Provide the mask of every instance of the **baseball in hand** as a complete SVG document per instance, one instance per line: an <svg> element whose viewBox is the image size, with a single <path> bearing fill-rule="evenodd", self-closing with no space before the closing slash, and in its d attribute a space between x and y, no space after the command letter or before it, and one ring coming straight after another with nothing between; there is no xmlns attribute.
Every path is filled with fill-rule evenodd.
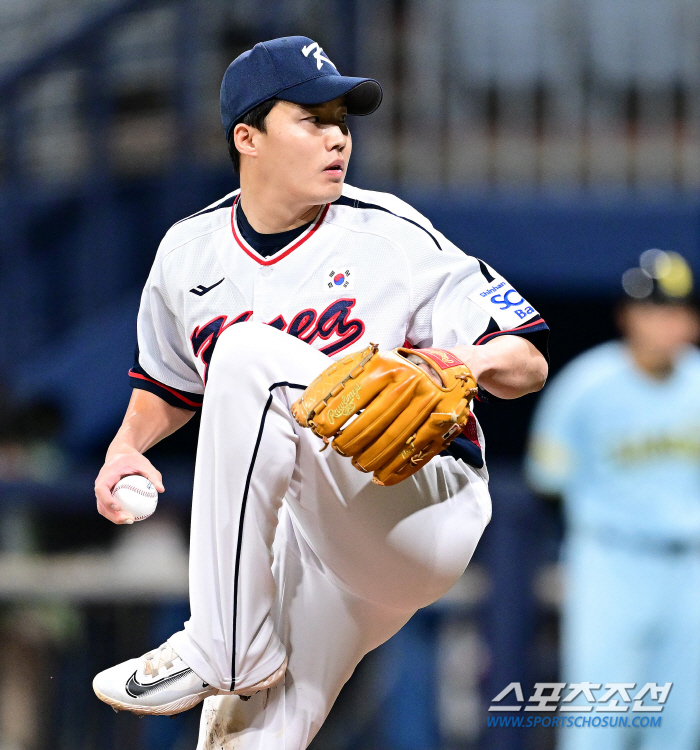
<svg viewBox="0 0 700 750"><path fill-rule="evenodd" d="M145 477L141 475L130 475L122 478L114 487L112 491L113 496L123 511L131 514L135 521L143 520L152 515L156 508L158 499L158 493L154 485Z"/></svg>

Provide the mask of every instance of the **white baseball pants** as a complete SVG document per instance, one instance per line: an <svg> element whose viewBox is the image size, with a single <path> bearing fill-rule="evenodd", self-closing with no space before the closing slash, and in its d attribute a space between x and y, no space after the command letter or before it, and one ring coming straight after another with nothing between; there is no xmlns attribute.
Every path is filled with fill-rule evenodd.
<svg viewBox="0 0 700 750"><path fill-rule="evenodd" d="M219 338L210 367L203 406L193 494L190 558L190 621L169 640L179 655L202 679L224 691L252 685L274 672L288 655L289 663L284 684L244 702L231 695L208 698L203 709L198 749L235 747L239 750L302 750L310 743L360 659L398 631L418 608L428 605L447 592L463 572L490 517L490 502L485 475L450 457L437 457L414 476L393 487L379 487L331 449L319 453L322 441L294 422L289 408L309 382L332 362L329 358L306 343L263 324L246 322L229 327Z"/></svg>

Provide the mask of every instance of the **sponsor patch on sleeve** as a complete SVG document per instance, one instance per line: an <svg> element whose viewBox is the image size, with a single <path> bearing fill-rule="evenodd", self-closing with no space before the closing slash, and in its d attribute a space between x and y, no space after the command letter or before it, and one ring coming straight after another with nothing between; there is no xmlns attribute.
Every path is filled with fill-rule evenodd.
<svg viewBox="0 0 700 750"><path fill-rule="evenodd" d="M521 295L502 277L497 276L491 281L482 283L468 298L489 314L496 322L501 330L516 328L539 314L531 304Z"/></svg>

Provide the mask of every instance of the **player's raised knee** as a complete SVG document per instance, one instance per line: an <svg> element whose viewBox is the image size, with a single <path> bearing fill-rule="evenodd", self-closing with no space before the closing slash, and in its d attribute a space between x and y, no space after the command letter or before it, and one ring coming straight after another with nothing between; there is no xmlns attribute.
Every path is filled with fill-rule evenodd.
<svg viewBox="0 0 700 750"><path fill-rule="evenodd" d="M220 355L224 352L228 355L233 354L240 362L242 357L251 358L265 355L269 358L274 349L275 344L284 334L268 325L258 322L244 322L227 327L220 335L216 347L216 355Z"/></svg>
<svg viewBox="0 0 700 750"><path fill-rule="evenodd" d="M245 322L230 326L219 335L209 367L208 377L209 381L213 373L225 371L230 374L241 374L262 368L273 368L287 356L286 352L290 339L298 343L296 339L268 325L257 322Z"/></svg>

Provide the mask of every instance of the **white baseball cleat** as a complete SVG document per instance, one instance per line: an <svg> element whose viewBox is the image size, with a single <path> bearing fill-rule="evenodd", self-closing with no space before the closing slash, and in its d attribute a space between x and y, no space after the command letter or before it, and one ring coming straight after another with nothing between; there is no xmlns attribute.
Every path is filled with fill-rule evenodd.
<svg viewBox="0 0 700 750"><path fill-rule="evenodd" d="M209 696L217 694L218 690L199 678L166 642L156 650L114 666L98 674L93 681L93 689L98 698L118 710L125 710L138 714L161 715L173 715L191 708Z"/></svg>

